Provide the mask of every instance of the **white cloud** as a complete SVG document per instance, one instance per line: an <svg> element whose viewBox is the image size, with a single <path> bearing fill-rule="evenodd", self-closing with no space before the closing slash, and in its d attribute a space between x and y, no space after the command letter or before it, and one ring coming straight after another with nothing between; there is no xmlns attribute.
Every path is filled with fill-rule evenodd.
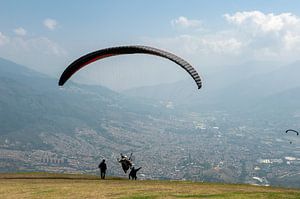
<svg viewBox="0 0 300 199"><path fill-rule="evenodd" d="M291 50L296 49L300 50L300 35L299 33L291 32L288 31L283 37L283 41L285 49L287 50Z"/></svg>
<svg viewBox="0 0 300 199"><path fill-rule="evenodd" d="M60 45L46 37L37 37L39 38L35 38L25 41L24 41L27 47L28 48L33 50L37 52L39 51L45 54L58 56L62 56L66 55L66 52Z"/></svg>
<svg viewBox="0 0 300 199"><path fill-rule="evenodd" d="M265 13L258 11L251 11L247 12L238 12L231 15L226 13L224 16L229 23L234 25L234 29L232 29L238 37L243 38L244 43L246 44L243 50L245 54L252 55L256 59L275 59L282 60L284 59L292 61L298 59L298 56L294 56L297 54L300 54L300 48L298 47L300 43L300 18L292 13L282 13L278 14L270 13Z"/></svg>
<svg viewBox="0 0 300 199"><path fill-rule="evenodd" d="M14 33L17 35L21 36L25 36L27 33L27 32L24 28L20 27L15 29L14 28Z"/></svg>
<svg viewBox="0 0 300 199"><path fill-rule="evenodd" d="M202 54L203 53L208 54L212 53L219 54L238 54L242 46L242 43L235 38L231 37L227 37L219 35L207 36L200 37L194 36L189 36L185 35L187 36L181 36L181 42L185 45L185 49L188 49L190 46L189 51L197 54L200 50Z"/></svg>
<svg viewBox="0 0 300 199"><path fill-rule="evenodd" d="M228 14L223 15L228 22L235 24L239 26L242 26L253 31L270 32L275 32L284 31L284 30L289 28L293 28L293 26L298 25L299 27L300 20L298 17L290 13L284 13L277 15L273 13L265 14L259 11L252 11L248 12L238 12L232 15Z"/></svg>
<svg viewBox="0 0 300 199"><path fill-rule="evenodd" d="M9 42L9 38L2 33L0 31L0 46L2 46Z"/></svg>
<svg viewBox="0 0 300 199"><path fill-rule="evenodd" d="M46 37L26 37L14 36L8 37L4 35L0 32L0 57L8 59L20 63L40 72L52 75L58 73L57 71L61 70L61 66L65 64L65 60L68 55L67 51L57 43Z"/></svg>
<svg viewBox="0 0 300 199"><path fill-rule="evenodd" d="M11 39L10 44L11 48L16 52L25 53L30 53L38 55L45 54L43 55L60 56L65 56L66 52L60 45L46 37L40 37L30 38L26 39L18 37L16 37Z"/></svg>
<svg viewBox="0 0 300 199"><path fill-rule="evenodd" d="M182 16L178 17L178 18L171 21L172 26L180 28L196 28L200 26L201 25L201 21L197 20L192 20L187 18L183 16Z"/></svg>
<svg viewBox="0 0 300 199"><path fill-rule="evenodd" d="M56 29L56 28L58 24L58 22L57 21L53 19L48 18L43 21L44 26L50 30L52 30Z"/></svg>
<svg viewBox="0 0 300 199"><path fill-rule="evenodd" d="M291 62L299 60L300 48L300 17L291 13L264 13L260 11L243 11L224 15L223 14L226 24L219 29L209 30L209 27L204 27L206 31L191 32L188 34L165 38L149 38L144 41L150 44L154 44L165 49L171 49L172 52L178 53L196 62L211 64L219 64L220 65L243 62L248 60L267 61L272 61ZM180 17L172 22L172 26L185 27L190 27L190 21L184 17Z"/></svg>

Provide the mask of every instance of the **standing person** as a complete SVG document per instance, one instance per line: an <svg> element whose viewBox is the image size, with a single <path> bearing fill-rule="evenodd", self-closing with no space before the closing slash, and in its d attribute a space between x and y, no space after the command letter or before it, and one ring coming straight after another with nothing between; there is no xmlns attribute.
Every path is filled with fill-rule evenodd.
<svg viewBox="0 0 300 199"><path fill-rule="evenodd" d="M136 173L137 175L137 172L143 167L141 167L137 169L136 170L133 166L129 174L129 180L131 177L132 180L136 180L137 178Z"/></svg>
<svg viewBox="0 0 300 199"><path fill-rule="evenodd" d="M105 162L105 159L103 159L101 163L100 163L98 167L100 170L101 179L105 179L106 169L107 171L107 166Z"/></svg>

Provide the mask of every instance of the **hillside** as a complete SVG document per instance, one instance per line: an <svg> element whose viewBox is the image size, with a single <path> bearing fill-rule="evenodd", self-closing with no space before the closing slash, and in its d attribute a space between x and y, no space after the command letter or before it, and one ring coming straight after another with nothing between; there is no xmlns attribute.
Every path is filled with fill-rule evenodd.
<svg viewBox="0 0 300 199"><path fill-rule="evenodd" d="M100 132L102 136L109 138L111 136L100 126L105 125L105 120L125 120L129 116L141 118L145 114L155 113L154 104L148 104L145 102L135 100L121 95L106 88L98 86L87 86L75 84L71 82L66 86L62 88L58 87L56 79L40 74L23 66L14 63L0 58L0 121L1 125L0 134L2 144L7 138L11 142L22 142L18 145L27 145L27 147L36 148L47 147L40 139L38 135L44 132L48 134L61 133L69 135L73 134L75 129L88 127Z"/></svg>
<svg viewBox="0 0 300 199"><path fill-rule="evenodd" d="M133 149L138 150L145 146L145 140L152 136L148 133L153 127L146 121L160 120L168 116L170 111L154 101L140 100L124 96L104 87L81 85L70 82L61 89L58 85L58 80L36 72L26 67L4 59L0 59L0 160L0 171L24 171L33 170L37 171L52 170L54 166L49 162L69 162L64 164L53 164L64 170L75 170L80 169L92 171L95 163L102 157L111 157L115 160L121 152L125 153ZM131 139L132 136L144 138L138 142ZM78 160L85 163L78 165ZM115 166L119 166L116 161Z"/></svg>
<svg viewBox="0 0 300 199"><path fill-rule="evenodd" d="M100 86L90 86L77 84L69 82L62 88L57 87L57 79L40 74L28 68L0 58L0 172L43 171L61 173L77 173L96 174L99 161L104 157L107 161L109 175L125 177L117 160L121 153L128 155L133 152L135 166L143 166L140 178L145 179L191 180L196 181L232 183L242 183L289 187L299 188L300 140L295 137L285 135L285 128L298 128L299 121L295 107L298 101L297 89L278 92L263 98L257 103L255 107L242 115L234 115L232 110L225 111L218 108L210 109L216 101L199 100L202 94L209 94L207 90L200 91L196 90L195 95L185 99L185 104L179 105L168 100L151 100L144 98L129 97ZM171 94L180 97L184 89ZM286 111L290 114L277 114L278 110ZM284 105L286 100L294 102L278 107L278 103ZM293 144L289 144L292 139Z"/></svg>
<svg viewBox="0 0 300 199"><path fill-rule="evenodd" d="M246 185L241 185L208 183L203 183L187 181L154 181L150 180L140 181L131 181L124 179L109 178L106 180L99 180L96 176L74 175L65 175L40 173L32 174L0 174L0 192L1 198L129 198L135 199L140 198L225 198L296 198L300 198L300 190Z"/></svg>
<svg viewBox="0 0 300 199"><path fill-rule="evenodd" d="M198 91L191 85L192 81L187 80L173 83L171 84L161 84L161 85L130 89L122 92L130 96L139 97L146 97L161 100L166 100L171 101L177 106L183 105L193 111L211 110L224 110L232 112L256 108L257 105L270 103L274 106L290 105L286 112L290 112L294 104L294 98L282 98L283 100L279 101L273 98L279 96L286 92L293 92L295 89L300 87L300 82L298 76L300 69L300 61L287 65L280 66L276 63L268 62L251 62L239 65L228 66L224 69L217 72L206 74L203 77L203 88ZM256 109L255 112L259 115L265 111ZM265 109L274 109L270 106L266 106Z"/></svg>

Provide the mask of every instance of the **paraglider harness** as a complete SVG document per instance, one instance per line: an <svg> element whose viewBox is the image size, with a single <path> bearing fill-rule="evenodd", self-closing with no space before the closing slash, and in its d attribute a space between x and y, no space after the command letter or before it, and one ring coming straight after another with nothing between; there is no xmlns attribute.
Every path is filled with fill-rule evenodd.
<svg viewBox="0 0 300 199"><path fill-rule="evenodd" d="M128 170L131 169L132 165L132 161L131 160L132 156L132 152L131 154L129 158L128 158L121 153L120 156L121 154L121 159L119 160L118 158L118 162L121 163L123 171L125 172L123 173L127 173Z"/></svg>

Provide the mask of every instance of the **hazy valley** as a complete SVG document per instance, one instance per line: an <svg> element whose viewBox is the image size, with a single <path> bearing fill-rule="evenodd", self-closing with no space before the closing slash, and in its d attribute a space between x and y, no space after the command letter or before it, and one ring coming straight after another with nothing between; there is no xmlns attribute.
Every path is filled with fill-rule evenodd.
<svg viewBox="0 0 300 199"><path fill-rule="evenodd" d="M0 172L31 171L42 171L98 174L97 166L102 157L107 160L109 175L125 176L117 160L120 153L128 154L133 153L135 165L144 167L139 174L140 179L171 179L203 181L214 181L232 183L244 183L293 187L300 187L300 140L295 136L284 134L287 128L299 128L300 113L299 96L300 80L296 77L297 62L287 67L276 67L253 74L249 73L245 79L241 77L246 71L226 70L207 77L207 82L211 82L211 91L204 87L203 92L197 91L189 81L129 90L119 93L103 87L82 85L69 82L69 84L61 88L57 86L57 79L46 76L4 59L0 59ZM240 80L230 82L232 75L241 76ZM285 82L286 76L291 77ZM276 78L268 79L271 75Z"/></svg>

